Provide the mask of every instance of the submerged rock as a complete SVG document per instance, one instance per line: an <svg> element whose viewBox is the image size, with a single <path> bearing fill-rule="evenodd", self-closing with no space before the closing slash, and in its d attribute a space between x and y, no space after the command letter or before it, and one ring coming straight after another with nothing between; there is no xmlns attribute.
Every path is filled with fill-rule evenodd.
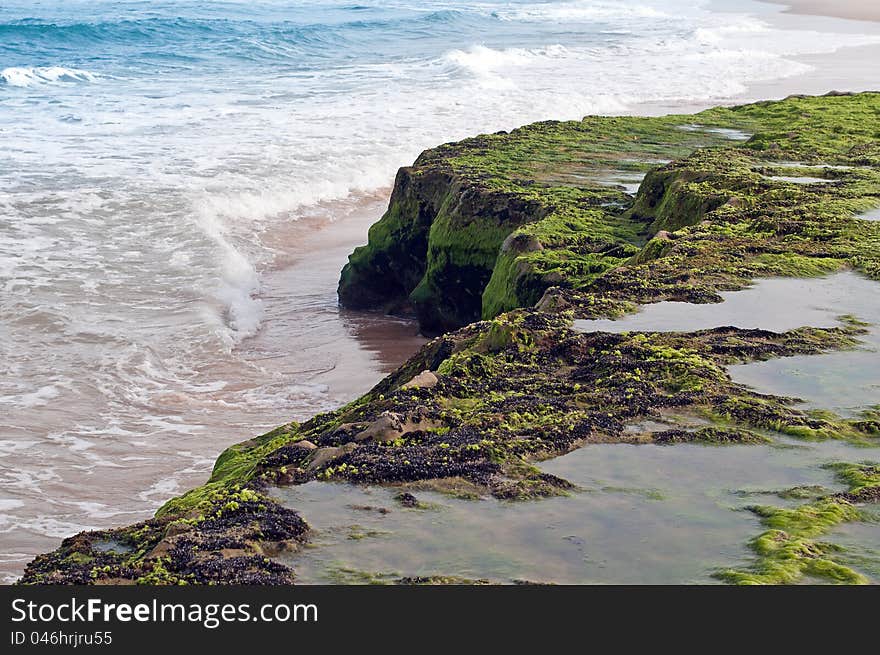
<svg viewBox="0 0 880 655"><path fill-rule="evenodd" d="M750 567L720 571L717 575L721 580L738 584L790 584L799 582L806 576L829 579L833 582L849 584L864 584L869 581L857 571L836 561L839 550L832 544L821 542L816 539L840 524L860 520L864 517L856 505L880 502L880 467L863 464L840 464L828 466L850 487L847 492L820 497L807 504L792 508L782 508L767 506L757 506L750 508L769 529L750 542L757 559Z"/></svg>
<svg viewBox="0 0 880 655"><path fill-rule="evenodd" d="M416 497L412 494L407 492L403 492L399 494L395 498L400 505L407 508L416 508L420 507L420 503Z"/></svg>

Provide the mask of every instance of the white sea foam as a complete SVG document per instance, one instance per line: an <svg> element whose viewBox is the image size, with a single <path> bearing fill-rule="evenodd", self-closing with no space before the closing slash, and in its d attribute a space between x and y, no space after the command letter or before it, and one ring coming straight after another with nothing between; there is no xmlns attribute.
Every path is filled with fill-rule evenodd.
<svg viewBox="0 0 880 655"><path fill-rule="evenodd" d="M30 440L16 440L5 438L0 443L0 454L9 455L30 449L40 444L40 441Z"/></svg>
<svg viewBox="0 0 880 655"><path fill-rule="evenodd" d="M0 71L0 79L10 86L23 87L30 87L38 85L55 84L63 83L68 84L96 82L99 77L90 71L58 66L50 66L48 67L9 67Z"/></svg>
<svg viewBox="0 0 880 655"><path fill-rule="evenodd" d="M93 524L87 524L66 520L61 520L48 516L37 516L39 517L16 520L14 524L8 524L0 527L0 532L5 533L20 530L33 532L39 535L56 539L67 537L81 530L94 530L98 528Z"/></svg>
<svg viewBox="0 0 880 655"><path fill-rule="evenodd" d="M486 9L503 20L514 21L582 22L610 20L624 20L638 18L655 18L666 17L670 14L655 6L628 2L605 2L594 0L577 0L569 2L549 2L530 4L510 4Z"/></svg>
<svg viewBox="0 0 880 655"><path fill-rule="evenodd" d="M526 66L540 59L562 59L569 55L568 49L559 44L555 44L544 47L531 49L521 48L509 48L501 50L492 49L483 45L475 45L465 50L455 49L445 55L445 59L452 64L463 68L473 73L484 74L499 69L507 67Z"/></svg>
<svg viewBox="0 0 880 655"><path fill-rule="evenodd" d="M177 476L170 476L162 479L156 482L148 489L138 494L139 499L147 503L160 503L172 497L181 491L180 481Z"/></svg>
<svg viewBox="0 0 880 655"><path fill-rule="evenodd" d="M45 406L60 395L58 389L53 385L46 385L30 393L21 394L20 396L9 399L0 399L0 402L11 402L23 407L30 408Z"/></svg>
<svg viewBox="0 0 880 655"><path fill-rule="evenodd" d="M482 88L498 91L516 88L516 83L509 73L518 68L527 67L537 63L541 60L562 60L569 54L565 47L557 44L533 49L511 48L500 50L490 48L483 45L475 45L465 50L455 49L445 54L442 61L451 68L473 76L479 81Z"/></svg>
<svg viewBox="0 0 880 655"><path fill-rule="evenodd" d="M101 503L84 501L86 502L76 502L64 503L76 508L85 515L98 519L108 519L127 515L138 514L141 512L125 511L121 511L116 507Z"/></svg>
<svg viewBox="0 0 880 655"><path fill-rule="evenodd" d="M230 345L257 332L263 313L261 301L255 297L260 287L260 280L252 262L233 243L226 227L219 216L202 210L196 223L215 244L218 252L219 266L218 275L208 291L219 303L218 327L227 330Z"/></svg>

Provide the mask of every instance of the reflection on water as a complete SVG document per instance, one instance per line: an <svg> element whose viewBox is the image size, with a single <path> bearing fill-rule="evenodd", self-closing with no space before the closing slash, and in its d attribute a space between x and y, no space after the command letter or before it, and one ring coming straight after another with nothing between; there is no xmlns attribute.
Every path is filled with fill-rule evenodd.
<svg viewBox="0 0 880 655"><path fill-rule="evenodd" d="M578 320L573 323L579 331L604 331L618 333L630 331L692 331L724 326L732 326L745 329L757 328L780 332L807 325L817 327L832 327L838 323L837 318L843 314L877 313L876 293L878 288L875 283L850 271L825 277L812 279L776 278L758 280L750 288L740 291L720 293L725 302L717 304L693 304L678 302L663 302L647 305L640 312L615 320Z"/></svg>
<svg viewBox="0 0 880 655"><path fill-rule="evenodd" d="M774 446L634 445L592 445L540 465L544 471L570 479L581 489L572 496L525 502L460 500L430 493L416 494L430 509L403 509L394 502L395 490L318 482L274 491L288 506L296 508L314 528L313 547L282 558L295 569L300 583L332 583L340 572L353 570L383 574L384 580L402 576L452 575L503 582L519 580L562 583L642 583L647 584L713 582L712 573L722 567L742 565L751 560L746 542L760 530L757 517L741 508L754 504L795 504L804 501L779 499L773 492L797 486L819 485L835 491L842 488L822 463L865 457L865 451L842 443L805 444L782 439Z"/></svg>
<svg viewBox="0 0 880 655"><path fill-rule="evenodd" d="M690 124L681 126L681 130L692 132L703 132L714 135L718 135L733 141L746 141L750 139L752 134L736 129L708 127L702 125Z"/></svg>
<svg viewBox="0 0 880 655"><path fill-rule="evenodd" d="M377 312L360 312L339 308L339 315L342 323L362 350L374 356L375 362L384 373L391 373L416 352L427 340L420 336L418 324L413 319L385 315Z"/></svg>
<svg viewBox="0 0 880 655"><path fill-rule="evenodd" d="M622 188L627 194L634 195L637 193L646 175L644 172L636 172L616 171L610 174L595 177L594 180L600 184Z"/></svg>
<svg viewBox="0 0 880 655"><path fill-rule="evenodd" d="M848 312L838 309L852 291L862 291L861 309L871 304L870 291L876 292L876 285L853 273L840 273L825 278L811 279L776 278L760 280L744 291L733 291L722 293L723 303L701 305L679 302L661 302L646 306L640 311L617 320L581 320L573 322L575 329L584 332L631 332L640 330L658 332L687 332L731 325L735 327L747 329L757 328L781 332L807 325L818 327L831 327L837 324L837 317Z"/></svg>
<svg viewBox="0 0 880 655"><path fill-rule="evenodd" d="M808 286L805 292L815 307L827 311L829 316L850 314L869 324L869 333L859 338L864 343L859 349L847 352L836 352L815 356L801 356L729 367L729 371L734 380L764 392L801 398L805 401L807 407L831 409L846 415L851 415L862 409L880 404L880 303L877 283L851 273L845 273L816 281Z"/></svg>
<svg viewBox="0 0 880 655"><path fill-rule="evenodd" d="M859 215L858 218L863 220L876 221L880 221L880 208L878 208Z"/></svg>
<svg viewBox="0 0 880 655"><path fill-rule="evenodd" d="M806 176L767 176L767 179L784 182L807 185L808 184L829 184L832 180L821 178Z"/></svg>
<svg viewBox="0 0 880 655"><path fill-rule="evenodd" d="M824 163L817 166L809 163L792 161L783 161L779 162L772 162L772 166L775 168L788 168L811 169L820 171L829 170L852 170L858 167L847 165L835 165Z"/></svg>
<svg viewBox="0 0 880 655"><path fill-rule="evenodd" d="M616 320L575 321L575 328L584 331L690 331L730 325L742 328L760 328L779 332L803 326L830 327L839 324L838 318L843 315L852 315L870 324L868 334L859 338L865 343L859 350L814 356L792 357L729 367L733 379L764 392L804 399L809 407L833 409L848 413L880 403L880 306L877 283L852 272L844 272L817 279L765 279L743 291L723 293L724 303L700 305L672 302L663 302L646 306L641 312Z"/></svg>

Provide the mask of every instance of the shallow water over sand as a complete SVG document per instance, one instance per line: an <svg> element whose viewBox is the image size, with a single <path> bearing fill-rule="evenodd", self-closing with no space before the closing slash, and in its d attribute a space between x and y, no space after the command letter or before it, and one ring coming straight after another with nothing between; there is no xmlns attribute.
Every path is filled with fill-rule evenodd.
<svg viewBox="0 0 880 655"><path fill-rule="evenodd" d="M83 530L133 522L150 516L162 502L204 481L217 455L226 447L291 420L299 420L350 401L404 361L424 342L414 322L378 315L347 312L338 308L335 289L338 272L352 248L360 242L368 224L383 211L384 199L379 195L354 205L323 208L338 219L331 225L319 214L292 224L286 232L273 235L277 248L296 253L265 272L260 298L266 321L260 331L231 350L216 349L209 358L187 350L212 346L203 341L166 343L162 350L128 348L104 335L72 331L63 338L78 341L78 350L95 370L87 379L22 404L19 393L0 398L0 534L5 548L0 560L0 582L13 580L36 553L54 548L59 539ZM44 356L50 360L62 355L47 342ZM142 369L152 384L129 378ZM13 376L0 383L4 390L17 383Z"/></svg>

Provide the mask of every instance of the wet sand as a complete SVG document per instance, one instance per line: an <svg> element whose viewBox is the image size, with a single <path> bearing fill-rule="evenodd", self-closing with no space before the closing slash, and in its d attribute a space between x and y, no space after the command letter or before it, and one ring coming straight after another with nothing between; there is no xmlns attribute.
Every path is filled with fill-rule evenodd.
<svg viewBox="0 0 880 655"><path fill-rule="evenodd" d="M410 317L386 316L379 312L355 312L339 307L336 292L340 272L352 250L364 242L367 228L385 212L390 187L368 195L317 207L307 216L291 225L290 233L275 234L270 245L288 254L286 258L276 261L276 269L264 274L265 290L261 296L268 306L263 328L258 336L242 344L243 350L259 349L262 343L290 342L288 335L302 333L301 323L312 324L306 330L318 343L305 349L313 349L316 357L328 357L333 363L323 368L315 377L316 382L328 385L336 401L341 404L368 390L385 374L392 371L416 351L426 340L419 335L417 323ZM294 345L294 350L302 353L304 348Z"/></svg>
<svg viewBox="0 0 880 655"><path fill-rule="evenodd" d="M780 0L780 2L775 2L771 4L783 4L787 6L786 13L808 15L823 16L865 21L880 21L880 4L873 0Z"/></svg>
<svg viewBox="0 0 880 655"><path fill-rule="evenodd" d="M366 229L384 210L387 188L370 196L320 207L272 236L274 248L287 254L276 261L272 270L263 271L261 297L266 312L261 330L253 337L242 342L230 353L222 353L199 368L195 388L178 388L131 399L125 414L110 426L88 427L81 418L86 410L100 418L108 400L91 391L67 401L30 409L18 415L0 417L2 463L0 481L8 499L2 501L0 583L14 581L34 555L54 548L60 539L84 529L97 529L148 518L166 500L204 482L218 454L227 447L292 420L304 420L318 412L333 409L362 394L411 355L424 342L414 321L377 314L348 312L337 307L336 288L339 272L351 250L363 240Z"/></svg>

